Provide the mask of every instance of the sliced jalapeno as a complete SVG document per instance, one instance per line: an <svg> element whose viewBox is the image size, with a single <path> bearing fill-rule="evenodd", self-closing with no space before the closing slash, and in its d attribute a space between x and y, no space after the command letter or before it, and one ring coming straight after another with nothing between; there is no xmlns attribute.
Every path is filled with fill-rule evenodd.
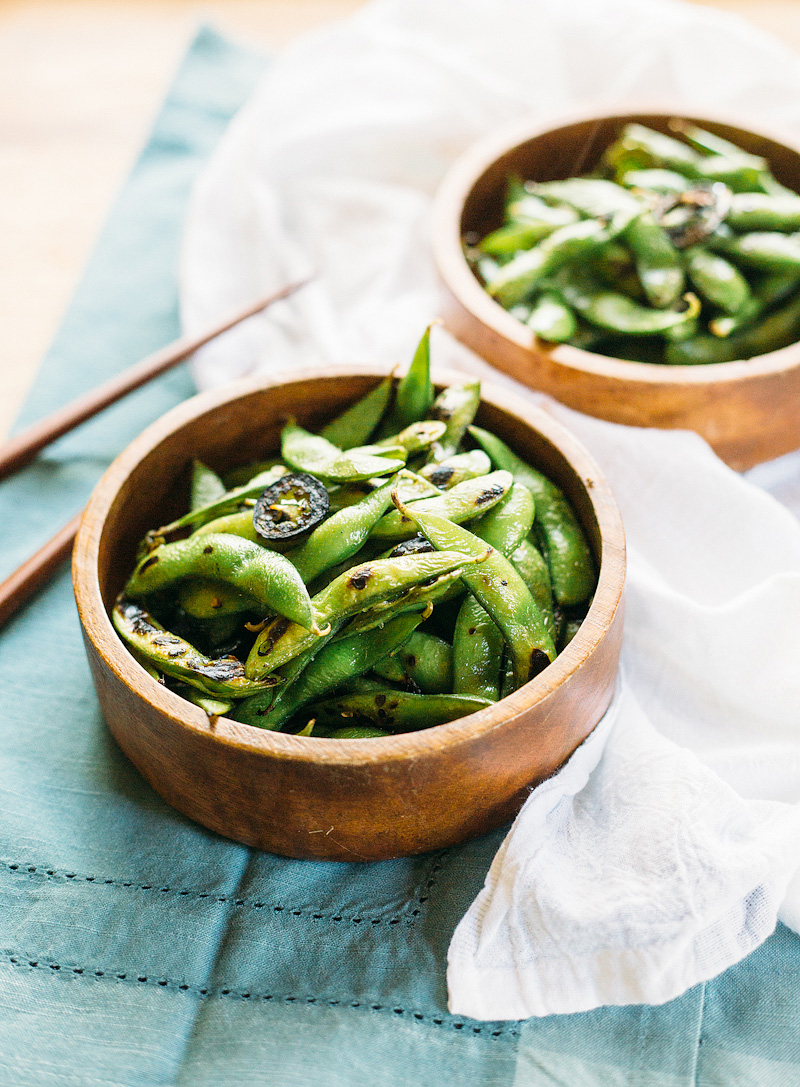
<svg viewBox="0 0 800 1087"><path fill-rule="evenodd" d="M269 541L281 541L294 539L308 532L322 522L328 513L330 504L327 490L322 482L306 472L293 472L284 475L265 490L258 499L252 515L253 525L259 536Z"/></svg>

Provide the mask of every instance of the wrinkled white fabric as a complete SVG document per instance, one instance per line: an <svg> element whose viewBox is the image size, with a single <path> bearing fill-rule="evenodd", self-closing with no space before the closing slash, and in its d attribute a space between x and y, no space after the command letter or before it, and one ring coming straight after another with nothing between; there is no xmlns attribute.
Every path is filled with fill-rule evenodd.
<svg viewBox="0 0 800 1087"><path fill-rule="evenodd" d="M620 503L629 545L626 630L618 695L606 718L558 775L534 790L497 855L483 889L453 934L447 979L453 1012L491 1019L572 1012L607 1004L662 1003L739 960L769 935L778 915L800 932L800 598L800 524L800 464L791 457L737 477L694 434L630 429L590 419L510 382L521 399L542 404L577 434L599 461ZM301 292L204 349L193 364L203 388L249 373L336 362L408 360L424 324L437 313L436 285L428 238L431 195L450 162L476 138L522 115L541 119L567 111L647 104L686 113L730 112L753 125L800 130L800 61L780 45L733 17L666 0L377 0L347 21L308 36L279 57L230 130L195 190L183 251L182 298L185 325L193 331L242 301L314 268L318 278ZM437 329L436 363L489 375L487 366Z"/></svg>

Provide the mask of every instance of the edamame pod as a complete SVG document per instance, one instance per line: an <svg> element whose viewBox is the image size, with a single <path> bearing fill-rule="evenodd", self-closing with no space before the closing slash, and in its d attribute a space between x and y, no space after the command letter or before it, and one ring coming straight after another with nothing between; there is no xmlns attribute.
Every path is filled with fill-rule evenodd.
<svg viewBox="0 0 800 1087"><path fill-rule="evenodd" d="M554 292L544 291L536 300L525 322L538 336L549 342L565 342L575 335L577 328L577 321L573 312Z"/></svg>
<svg viewBox="0 0 800 1087"><path fill-rule="evenodd" d="M198 578L189 578L180 585L178 596L178 604L187 614L198 619L206 619L220 616L237 615L247 612L257 612L261 609L258 601L224 583Z"/></svg>
<svg viewBox="0 0 800 1087"><path fill-rule="evenodd" d="M330 693L354 676L363 674L404 642L422 620L422 615L418 613L404 615L369 633L341 639L324 646L292 683L281 688L276 697L271 700L269 694L257 695L239 704L233 714L234 720L271 730L277 730L305 705Z"/></svg>
<svg viewBox="0 0 800 1087"><path fill-rule="evenodd" d="M494 621L474 596L468 593L459 611L453 636L453 689L455 693L476 696L495 702L499 697L500 677L504 644L503 635Z"/></svg>
<svg viewBox="0 0 800 1087"><path fill-rule="evenodd" d="M624 237L634 255L638 276L650 305L660 309L674 305L679 299L684 287L684 275L678 252L666 232L658 223L649 211L635 217L624 232Z"/></svg>
<svg viewBox="0 0 800 1087"><path fill-rule="evenodd" d="M581 317L592 324L609 331L641 336L663 334L673 327L693 320L700 311L700 303L693 294L684 295L685 307L682 311L672 310L658 310L643 306L624 295L607 289L584 272L579 273L577 269L570 269L568 273L552 281L552 286Z"/></svg>
<svg viewBox="0 0 800 1087"><path fill-rule="evenodd" d="M532 493L524 484L514 482L507 494L494 507L472 526L473 533L491 547L508 557L530 532L534 521L535 505Z"/></svg>
<svg viewBox="0 0 800 1087"><path fill-rule="evenodd" d="M328 442L342 450L366 444L382 419L390 402L393 385L392 377L390 376L380 382L362 398L324 427L320 433Z"/></svg>
<svg viewBox="0 0 800 1087"><path fill-rule="evenodd" d="M380 692L337 696L309 707L307 712L329 726L337 720L356 718L370 719L395 733L402 733L421 730L462 718L492 704L490 700L474 696L451 694L429 695L398 691L388 695Z"/></svg>
<svg viewBox="0 0 800 1087"><path fill-rule="evenodd" d="M499 274L486 284L486 289L506 308L525 300L540 282L571 261L578 260L592 252L600 245L622 229L622 222L615 230L596 220L583 220L556 231L532 249L520 253L500 269Z"/></svg>
<svg viewBox="0 0 800 1087"><path fill-rule="evenodd" d="M408 371L398 385L392 409L380 428L379 439L400 431L411 424L421 420L427 415L433 401L433 386L430 379L430 348L431 324L425 331L418 345Z"/></svg>
<svg viewBox="0 0 800 1087"><path fill-rule="evenodd" d="M126 595L135 599L169 588L187 578L208 578L223 582L255 599L264 609L282 616L308 629L315 628L310 597L297 569L283 556L232 534L193 535L187 539L163 545L153 551L137 565L125 589Z"/></svg>
<svg viewBox="0 0 800 1087"><path fill-rule="evenodd" d="M246 500L258 498L263 491L286 473L286 468L279 464L253 476L246 484L233 488L216 500L203 507L191 510L186 514L172 522L148 534L147 540L158 540L185 527L201 525L219 517L236 511Z"/></svg>
<svg viewBox="0 0 800 1087"><path fill-rule="evenodd" d="M434 401L431 411L433 418L444 425L444 432L437 437L431 448L429 460L439 462L456 454L468 425L472 423L480 403L481 384L478 380L459 385L447 386Z"/></svg>
<svg viewBox="0 0 800 1087"><path fill-rule="evenodd" d="M710 245L741 265L770 272L800 270L800 240L794 236L773 232L752 232L727 239L723 236L718 240L712 240Z"/></svg>
<svg viewBox="0 0 800 1087"><path fill-rule="evenodd" d="M529 538L521 542L509 557L533 596L541 612L546 626L554 641L556 641L556 627L553 610L553 599L550 575L547 564L541 554Z"/></svg>
<svg viewBox="0 0 800 1087"><path fill-rule="evenodd" d="M392 474L404 466L405 460L359 453L353 450L344 452L319 435L313 434L291 421L282 429L281 440L282 457L291 466L315 477L338 482L348 482L368 479L372 477Z"/></svg>
<svg viewBox="0 0 800 1087"><path fill-rule="evenodd" d="M112 612L112 622L124 641L162 673L180 680L210 695L225 698L245 698L272 688L280 681L274 676L265 676L259 683L246 679L241 662L233 658L212 659L199 652L194 646L168 631L137 604L120 597Z"/></svg>
<svg viewBox="0 0 800 1087"><path fill-rule="evenodd" d="M622 213L629 218L639 215L644 209L642 202L630 192L613 182L604 179L590 178L568 178L570 179L540 183L533 186L533 192L537 195L562 202L584 215L594 218L606 218Z"/></svg>
<svg viewBox="0 0 800 1087"><path fill-rule="evenodd" d="M796 341L800 333L800 296L795 296L779 308L764 317L757 326L745 329L724 339L709 335L699 336L694 339L668 345L665 356L666 362L675 365L700 365L746 359L778 349Z"/></svg>
<svg viewBox="0 0 800 1087"><path fill-rule="evenodd" d="M375 674L385 679L401 683L411 683L424 694L440 694L450 692L453 682L453 649L447 642L429 633L415 630L399 648L372 667Z"/></svg>
<svg viewBox="0 0 800 1087"><path fill-rule="evenodd" d="M687 271L694 286L701 295L713 305L729 314L735 314L751 300L749 284L739 271L728 261L717 254L711 253L699 247L692 247L686 251Z"/></svg>
<svg viewBox="0 0 800 1087"><path fill-rule="evenodd" d="M741 232L762 231L772 232L777 231L782 232L800 229L800 197L796 194L775 195L748 192L734 194L725 221L733 229Z"/></svg>
<svg viewBox="0 0 800 1087"><path fill-rule="evenodd" d="M211 469L195 458L192 463L192 474L190 490L190 509L195 510L206 507L221 498L226 493L226 488L219 476Z"/></svg>
<svg viewBox="0 0 800 1087"><path fill-rule="evenodd" d="M536 676L556 655L555 647L533 598L517 571L505 557L492 549L490 554L475 566L463 567L462 579L502 631L514 662L514 672L517 685L521 686ZM456 547L478 560L485 543L462 527L433 514L424 513L402 504L395 498L400 512L416 521L423 533L437 549Z"/></svg>
<svg viewBox="0 0 800 1087"><path fill-rule="evenodd" d="M515 482L523 484L533 494L535 505L535 523L540 526L547 543L547 559L555 595L560 603L575 604L587 599L594 590L595 582L594 564L586 538L569 503L561 490L545 476L519 458L501 439L483 429L473 426L468 431L488 454L496 466L511 472Z"/></svg>
<svg viewBox="0 0 800 1087"><path fill-rule="evenodd" d="M432 498L414 501L409 508L417 512L428 512L440 515L455 523L465 522L489 510L507 494L513 483L512 475L505 471L496 471L488 475L467 480ZM393 510L383 516L372 530L372 538L378 540L401 540L412 536L416 533L415 521L403 516L399 510Z"/></svg>
<svg viewBox="0 0 800 1087"><path fill-rule="evenodd" d="M474 561L470 556L456 551L442 551L425 554L412 554L393 559L380 559L356 565L335 579L312 599L313 611L318 629L330 626L338 629L348 618L379 603L386 603L403 596L412 586L435 579L443 574ZM245 665L245 672L250 678L257 679L289 661L314 645L320 635L284 618L271 619L258 636Z"/></svg>
<svg viewBox="0 0 800 1087"><path fill-rule="evenodd" d="M430 463L422 467L419 474L432 485L440 490L446 490L466 480L489 474L492 469L490 458L481 450L472 450L445 459L438 463ZM405 501L414 500L399 488L400 497ZM419 497L432 497L433 495L419 495Z"/></svg>

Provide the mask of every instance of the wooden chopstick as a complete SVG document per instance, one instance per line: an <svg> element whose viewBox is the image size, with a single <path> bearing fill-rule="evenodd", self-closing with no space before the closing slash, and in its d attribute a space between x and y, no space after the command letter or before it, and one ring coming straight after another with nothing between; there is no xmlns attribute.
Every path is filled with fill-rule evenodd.
<svg viewBox="0 0 800 1087"><path fill-rule="evenodd" d="M238 311L199 336L179 338L107 382L36 424L0 448L0 478L7 476L33 458L38 450L135 389L181 362L200 347L271 304L289 296L310 280L305 279L294 283ZM82 518L82 511L77 514L54 536L0 584L0 628L18 611L28 599L44 586L70 554Z"/></svg>
<svg viewBox="0 0 800 1087"><path fill-rule="evenodd" d="M254 315L273 303L286 298L309 281L305 279L293 283L236 312L198 336L180 338L38 422L0 447L0 480L10 475L32 459L39 450L45 446L129 393L183 361L202 346L247 318Z"/></svg>

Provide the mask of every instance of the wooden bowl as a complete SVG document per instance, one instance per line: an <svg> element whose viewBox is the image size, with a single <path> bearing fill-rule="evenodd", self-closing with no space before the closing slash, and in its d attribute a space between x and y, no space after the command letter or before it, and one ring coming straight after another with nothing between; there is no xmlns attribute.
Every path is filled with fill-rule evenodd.
<svg viewBox="0 0 800 1087"><path fill-rule="evenodd" d="M462 253L462 235L474 231L481 235L501 224L506 178L514 172L529 180L547 181L589 172L625 124L636 122L667 133L671 114L652 113L574 118L546 126L517 125L474 146L459 159L443 181L436 198L433 221L435 258L443 287L443 318L452 333L477 353L524 384L547 393L580 412L628 425L695 430L734 468L742 470L800 447L800 343L747 360L696 366L652 365L608 357L567 345L549 345L495 302L476 279ZM686 118L768 160L778 181L800 192L800 148L781 137L755 133L720 119Z"/></svg>
<svg viewBox="0 0 800 1087"><path fill-rule="evenodd" d="M579 633L552 665L515 694L469 717L422 732L368 740L312 739L270 732L222 718L213 723L200 710L154 681L128 652L111 625L108 612L134 565L136 545L148 528L165 522L187 507L189 462L195 454L218 471L253 461L278 448L281 424L289 414L314 429L375 385L382 373L328 370L279 375L265 385L251 382L193 397L153 424L114 461L95 489L82 521L73 556L74 589L96 690L108 726L127 755L159 794L187 816L231 839L289 856L353 861L390 858L448 846L496 827L516 814L530 787L554 772L594 728L612 699L620 652L625 561L623 531L616 504L595 462L575 439L543 411L514 403L505 392L487 389L477 418L560 484L571 499L592 544L600 572L597 593ZM459 375L441 375L448 384Z"/></svg>

